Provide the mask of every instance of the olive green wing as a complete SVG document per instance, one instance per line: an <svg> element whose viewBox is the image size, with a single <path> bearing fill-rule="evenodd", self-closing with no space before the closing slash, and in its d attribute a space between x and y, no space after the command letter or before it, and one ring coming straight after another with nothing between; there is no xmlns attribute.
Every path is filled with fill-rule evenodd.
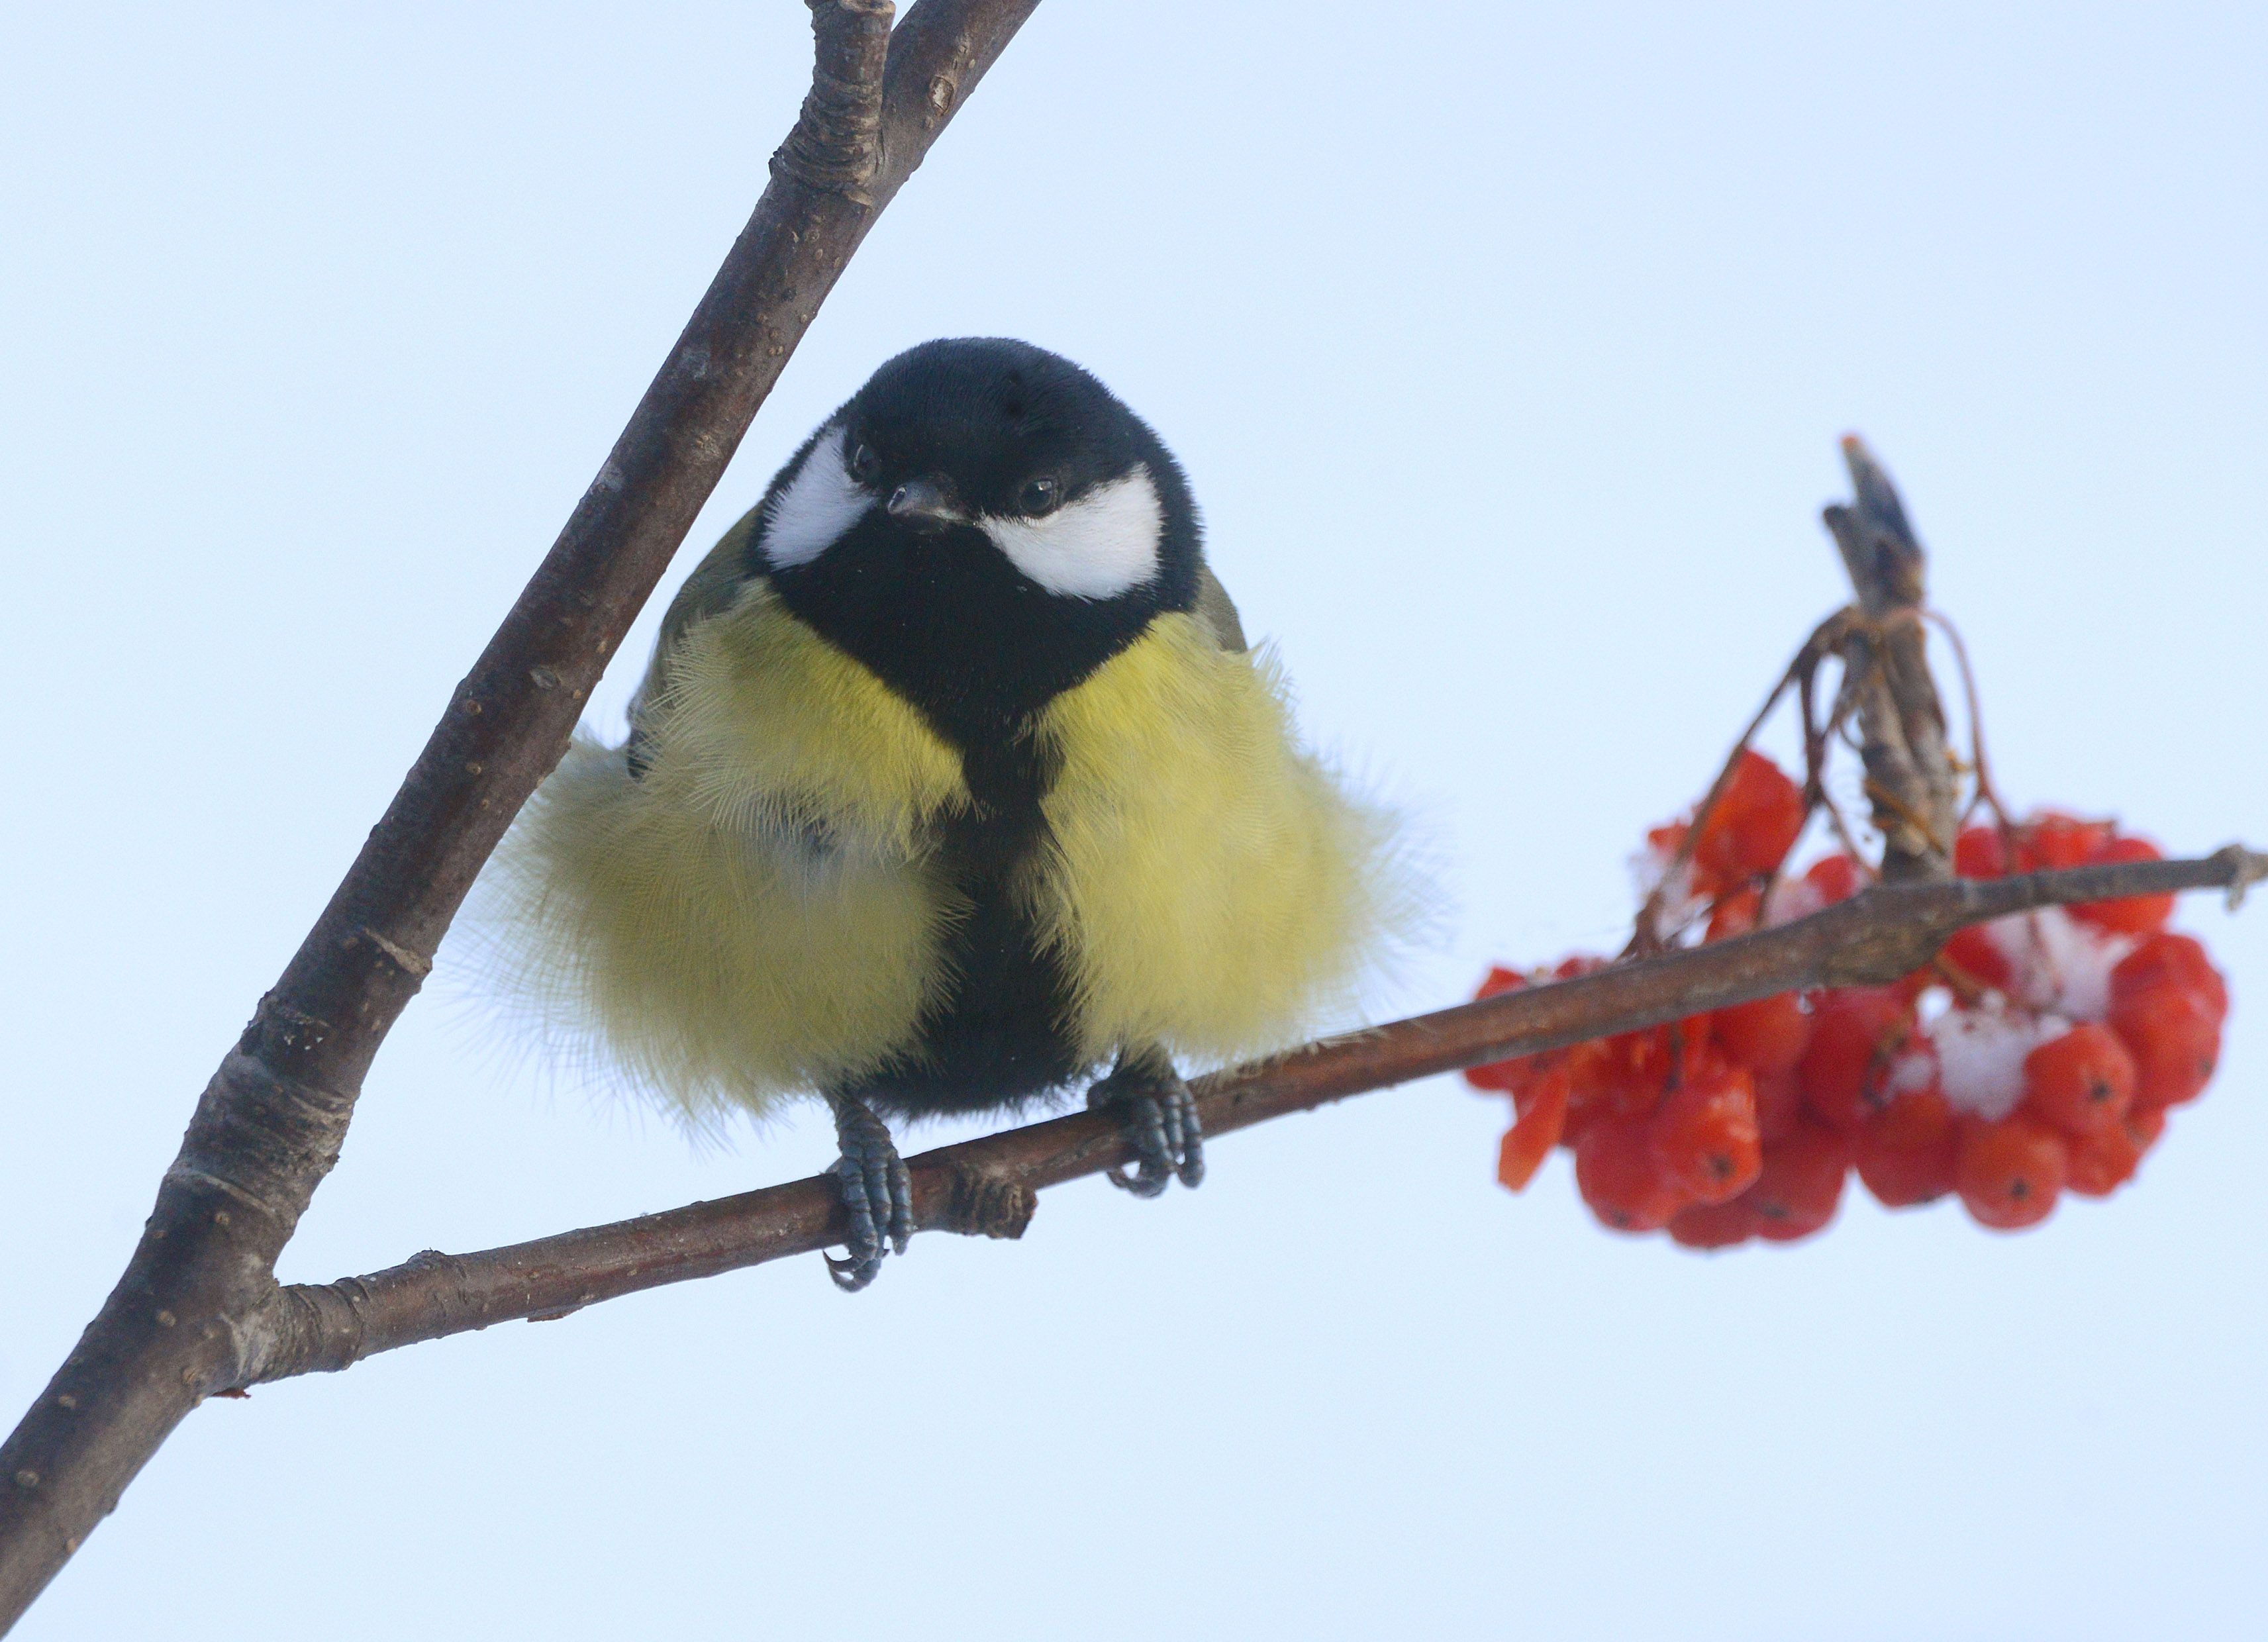
<svg viewBox="0 0 2268 1642"><path fill-rule="evenodd" d="M1209 628L1224 651L1241 652L1248 649L1237 609L1222 583L1208 564L1200 566L1200 578L1196 613Z"/></svg>
<svg viewBox="0 0 2268 1642"><path fill-rule="evenodd" d="M627 711L631 731L627 754L631 775L641 775L648 762L647 722L651 706L660 698L667 684L672 663L684 633L698 621L730 607L747 581L747 547L758 521L761 507L750 510L720 540L682 585L666 612L649 668Z"/></svg>

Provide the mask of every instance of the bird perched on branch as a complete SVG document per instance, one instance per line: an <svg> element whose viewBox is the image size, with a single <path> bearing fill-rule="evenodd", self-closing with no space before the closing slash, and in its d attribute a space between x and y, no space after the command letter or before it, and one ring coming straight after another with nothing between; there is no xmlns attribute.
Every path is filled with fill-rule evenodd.
<svg viewBox="0 0 2268 1642"><path fill-rule="evenodd" d="M816 1090L834 1109L849 1258L828 1262L842 1287L862 1288L912 1232L909 1183L884 1120L1022 1108L1100 1071L1086 1100L1121 1115L1139 1165L1113 1180L1144 1197L1203 1176L1201 1125L1175 1062L1216 1062L1281 1045L1348 994L1393 920L1389 825L1299 747L1273 659L1248 648L1234 607L1204 561L1197 514L1181 468L1152 431L1084 369L1018 341L932 341L891 359L806 441L686 584L669 610L622 747L579 736L517 823L490 873L482 918L502 983L553 1037L580 1042L698 1119Z"/></svg>

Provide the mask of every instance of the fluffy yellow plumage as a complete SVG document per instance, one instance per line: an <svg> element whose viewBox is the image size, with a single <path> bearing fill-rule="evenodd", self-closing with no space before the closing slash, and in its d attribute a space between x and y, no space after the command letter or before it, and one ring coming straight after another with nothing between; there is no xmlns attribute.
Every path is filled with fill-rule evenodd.
<svg viewBox="0 0 2268 1642"><path fill-rule="evenodd" d="M1029 893L1042 931L1071 959L1079 1043L1097 1058L1121 1045L1154 1040L1179 1056L1212 1063L1281 1045L1347 998L1388 911L1388 887L1380 873L1390 828L1384 814L1353 802L1295 740L1282 677L1270 652L1227 651L1196 616L1160 615L1143 637L1043 711L1037 732L1062 762L1043 806L1051 839Z"/></svg>
<svg viewBox="0 0 2268 1642"><path fill-rule="evenodd" d="M581 735L504 840L479 911L503 991L575 1057L608 1062L700 1120L733 1105L761 1112L776 1095L863 1071L905 1040L944 980L933 959L950 903L924 867L923 821L968 801L957 761L908 705L787 613L768 588L755 583L728 609L690 623L673 644L647 725L659 755L640 779L630 777L623 751Z"/></svg>
<svg viewBox="0 0 2268 1642"><path fill-rule="evenodd" d="M760 580L666 638L642 719L652 764L634 780L622 751L581 735L514 828L489 876L479 913L501 988L568 1051L612 1063L698 1120L864 1074L902 1048L947 978L937 961L945 929L961 909L935 866L932 824L971 803L957 755L899 696L798 620ZM1268 653L1228 650L1200 618L1174 612L1045 709L1035 730L1060 767L1042 805L1049 836L1016 888L1072 977L1073 1018L1062 1023L1091 1062L1137 1042L1211 1064L1285 1043L1348 997L1393 911L1384 814L1351 799L1294 739L1281 674Z"/></svg>
<svg viewBox="0 0 2268 1642"><path fill-rule="evenodd" d="M1195 501L1171 452L1094 378L1054 354L1001 338L927 342L889 361L806 441L676 596L620 748L580 736L508 836L475 905L497 980L559 1049L615 1069L698 1123L814 1092L833 1111L849 1256L828 1268L843 1288L863 1288L915 1230L911 1181L887 1120L1012 1109L1088 1083L1087 1101L1116 1114L1135 1167L1111 1179L1142 1197L1204 1180L1202 1113L1179 1069L1281 1046L1348 999L1401 909L1387 818L1352 798L1296 740L1283 680L1270 654L1248 650L1233 606L1205 563Z"/></svg>

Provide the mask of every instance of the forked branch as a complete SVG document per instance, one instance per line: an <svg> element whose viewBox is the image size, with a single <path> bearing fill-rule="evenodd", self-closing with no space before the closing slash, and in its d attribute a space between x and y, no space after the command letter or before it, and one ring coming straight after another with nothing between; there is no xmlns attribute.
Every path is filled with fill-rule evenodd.
<svg viewBox="0 0 2268 1642"><path fill-rule="evenodd" d="M329 904L205 1090L128 1271L0 1455L0 1630L14 1623L187 1413L209 1395L296 1374L344 1367L372 1353L510 1319L560 1314L609 1297L825 1247L844 1231L833 1184L824 1177L481 1255L423 1256L369 1278L279 1289L274 1263L339 1151L368 1064L423 979L463 896L519 807L556 762L593 686L696 516L813 315L872 224L1038 0L922 0L894 32L887 0L811 0L817 53L812 89L752 217L563 533L468 676ZM1962 924L2036 906L2255 881L2268 861L2235 845L2205 860L2130 864L1989 881L1948 881L1926 856L1950 835L1931 813L1904 843L1916 869L1803 922L1337 1038L1199 1081L1204 1122L1218 1134L1424 1075L1639 1027L1793 987L1886 980L1911 971ZM924 1228L1018 1235L1041 1189L1129 1160L1114 1123L1086 1114L1015 1130L913 1160L917 1210ZM1854 567L1895 573L1902 521L1870 506L1866 475L1855 455ZM1889 651L1919 626L1871 608ZM1927 726L1880 719L1911 746Z"/></svg>
<svg viewBox="0 0 2268 1642"><path fill-rule="evenodd" d="M422 980L468 889L518 809L559 757L591 688L680 544L821 303L874 220L1038 0L921 0L894 33L888 0L811 0L817 57L812 92L748 223L552 549L445 711L436 730L323 913L206 1088L126 1273L58 1373L0 1450L0 1630L13 1624L190 1408L246 1377L245 1325L273 1300L275 1262L340 1149L367 1066Z"/></svg>

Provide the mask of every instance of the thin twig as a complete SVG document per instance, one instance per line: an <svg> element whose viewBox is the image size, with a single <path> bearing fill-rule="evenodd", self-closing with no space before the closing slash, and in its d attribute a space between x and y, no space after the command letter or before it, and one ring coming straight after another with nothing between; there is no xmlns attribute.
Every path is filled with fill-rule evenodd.
<svg viewBox="0 0 2268 1642"><path fill-rule="evenodd" d="M1965 708L1970 724L1974 792L1961 817L1963 826L1978 804L1985 805L1993 814L2006 843L2014 825L2007 814L1991 775L1987 755L1979 690L1964 641L1956 626L1944 614L1933 609L1924 609L1922 617L1943 634L1954 653L1962 684Z"/></svg>
<svg viewBox="0 0 2268 1642"><path fill-rule="evenodd" d="M1732 782L1751 742L1792 686L1800 688L1807 703L1818 664L1841 643L1852 615L1847 609L1827 617L1808 637L1736 740L1690 820L1671 858L1641 907L1625 957L1658 951L1668 942L1660 923L1671 887L1692 859L1703 832Z"/></svg>
<svg viewBox="0 0 2268 1642"><path fill-rule="evenodd" d="M1805 770L1804 798L1807 824L1813 813L1824 812L1830 830L1845 853L1872 881L1873 872L1852 836L1840 808L1827 786L1825 774L1826 757L1839 723L1846 696L1840 679L1829 718L1823 724L1817 716L1815 667L1802 679L1798 707L1803 731Z"/></svg>
<svg viewBox="0 0 2268 1642"><path fill-rule="evenodd" d="M1881 875L1875 865L1868 859L1839 803L1822 779L1820 785L1821 799L1835 837L1864 880L1870 882L1878 880ZM1834 740L1844 732L1854 700L1848 688L1849 677L1847 670L1838 683L1837 692L1830 717L1820 733L1822 745Z"/></svg>
<svg viewBox="0 0 2268 1642"><path fill-rule="evenodd" d="M747 225L541 566L449 703L438 727L323 914L204 1092L128 1270L70 1358L0 1450L0 1630L13 1624L191 1407L244 1377L244 1324L275 1294L274 1263L339 1151L368 1064L419 984L460 901L514 814L559 757L591 688L675 551L817 308L874 220L1038 0L922 0L894 33L885 0L812 0L816 57L813 92Z"/></svg>
<svg viewBox="0 0 2268 1642"><path fill-rule="evenodd" d="M2205 859L2119 864L1998 880L1883 883L1821 913L1765 931L1644 959L1309 1045L1283 1057L1196 1080L1205 1130L1214 1136L1418 1078L1655 1024L1799 987L1890 983L1923 966L1956 928L2031 908L2202 887L2239 888L2268 871L2268 858L2234 844ZM254 1350L244 1385L346 1368L374 1354L512 1320L555 1318L621 1295L812 1252L842 1241L848 1227L833 1177L817 1176L721 1200L470 1255L425 1253L378 1274L282 1289L254 1326ZM932 1152L909 1160L919 1228L1014 1237L1029 1223L1039 1189L1134 1161L1119 1127L1108 1117L1083 1112Z"/></svg>

